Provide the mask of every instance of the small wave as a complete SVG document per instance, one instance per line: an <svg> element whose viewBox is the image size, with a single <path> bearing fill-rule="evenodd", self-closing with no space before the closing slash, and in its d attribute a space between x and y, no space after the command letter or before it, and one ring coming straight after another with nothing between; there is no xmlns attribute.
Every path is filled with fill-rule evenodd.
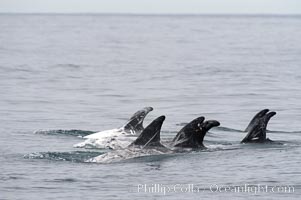
<svg viewBox="0 0 301 200"><path fill-rule="evenodd" d="M0 176L0 181L14 180L21 179L25 179L23 177L17 176L3 175L5 176Z"/></svg>
<svg viewBox="0 0 301 200"><path fill-rule="evenodd" d="M222 131L233 132L244 132L244 131L236 129L226 127L220 126L219 127L215 127L215 129Z"/></svg>
<svg viewBox="0 0 301 200"><path fill-rule="evenodd" d="M244 130L240 130L232 128L220 126L219 127L215 127L213 128L220 131L233 132L245 132ZM281 133L296 134L301 134L301 131L283 131L279 130L281 131L273 130L267 130L267 133ZM184 126L188 124L189 123L182 122L184 123L179 123L175 125L177 126Z"/></svg>
<svg viewBox="0 0 301 200"><path fill-rule="evenodd" d="M188 124L187 122L183 122L181 123L177 123L176 126L184 126Z"/></svg>
<svg viewBox="0 0 301 200"><path fill-rule="evenodd" d="M24 158L29 159L44 159L58 161L62 161L79 162L83 162L89 159L100 155L104 153L100 152L82 151L74 151L72 152L40 152L32 153L25 155L24 154Z"/></svg>
<svg viewBox="0 0 301 200"><path fill-rule="evenodd" d="M266 143L249 143L241 144L241 147L251 149L282 149L294 148L295 145L292 142L290 146L287 142L283 141L272 141L274 142Z"/></svg>
<svg viewBox="0 0 301 200"><path fill-rule="evenodd" d="M210 132L208 131L206 135L206 138L223 138L224 136L216 134L212 132Z"/></svg>
<svg viewBox="0 0 301 200"><path fill-rule="evenodd" d="M234 150L241 149L241 147L229 145L230 144L216 144L212 145L208 145L206 150L204 150L208 152L223 151L229 151Z"/></svg>
<svg viewBox="0 0 301 200"><path fill-rule="evenodd" d="M58 129L60 130L38 130L33 133L37 134L52 135L60 135L73 136L82 137L95 133L95 131L79 130L74 129L70 130L64 130Z"/></svg>
<svg viewBox="0 0 301 200"><path fill-rule="evenodd" d="M220 126L219 127L215 127L213 128L220 131L233 132L245 132L244 130L240 130L227 127ZM279 130L281 131L273 130L267 130L267 133L280 133L295 134L301 134L301 131L283 131Z"/></svg>
<svg viewBox="0 0 301 200"><path fill-rule="evenodd" d="M81 67L81 65L77 64L68 63L64 64L60 64L54 66L56 67L61 68L72 68L77 69Z"/></svg>
<svg viewBox="0 0 301 200"><path fill-rule="evenodd" d="M281 133L294 134L301 134L301 131L277 131L267 130L268 133Z"/></svg>
<svg viewBox="0 0 301 200"><path fill-rule="evenodd" d="M237 132L245 132L241 130L240 130L227 127L219 126L218 127L214 127L214 129L222 131ZM182 122L184 123L179 123L175 125L177 126L184 126L188 124L189 123Z"/></svg>
<svg viewBox="0 0 301 200"><path fill-rule="evenodd" d="M55 179L51 182L76 182L79 180L72 178L65 178L61 179Z"/></svg>
<svg viewBox="0 0 301 200"><path fill-rule="evenodd" d="M125 162L132 162L130 163L137 162L142 162L151 163L165 160L173 158L179 155L182 155L178 153L175 153L171 154L166 154L152 155L148 155L137 157L136 157L122 161ZM159 168L156 169L159 170Z"/></svg>

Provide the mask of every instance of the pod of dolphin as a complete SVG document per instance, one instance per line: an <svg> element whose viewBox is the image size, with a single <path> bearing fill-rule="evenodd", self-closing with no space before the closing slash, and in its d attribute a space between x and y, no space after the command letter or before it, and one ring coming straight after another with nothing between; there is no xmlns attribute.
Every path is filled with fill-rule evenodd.
<svg viewBox="0 0 301 200"><path fill-rule="evenodd" d="M205 120L205 117L201 116L193 120L182 128L177 134L172 141L172 147L191 148L205 148L203 141L206 134L211 128L219 126L220 122L216 120ZM247 134L241 143L269 143L274 142L266 137L267 123L268 125L269 120L277 113L273 111L269 111L269 109L264 109L257 113L250 122L245 131ZM131 145L148 145L150 146L160 142L160 133L161 127L165 119L165 116L160 116L152 122L143 130L139 136Z"/></svg>
<svg viewBox="0 0 301 200"><path fill-rule="evenodd" d="M201 116L193 120L187 124L177 133L168 146L162 144L160 137L161 128L165 119L164 115L160 116L151 122L147 127L143 128L143 121L145 117L154 108L150 107L147 107L135 113L125 125L118 130L118 135L115 130L113 136L110 131L111 135L104 137L100 136L102 132L96 133L86 137L91 139L92 138L107 142L118 140L120 137L124 137L128 135L136 135L135 140L125 147L124 147L112 154L111 152L91 159L87 162L103 162L108 156L121 158L125 151L129 154L129 150L135 152L145 150L149 151L155 149L156 153L161 152L177 151L185 149L204 149L206 148L203 143L204 138L206 134L211 128L219 126L220 122L216 120L205 120L205 116ZM263 109L254 116L245 130L248 134L242 139L241 143L272 143L273 141L266 137L268 121L277 113L268 109Z"/></svg>

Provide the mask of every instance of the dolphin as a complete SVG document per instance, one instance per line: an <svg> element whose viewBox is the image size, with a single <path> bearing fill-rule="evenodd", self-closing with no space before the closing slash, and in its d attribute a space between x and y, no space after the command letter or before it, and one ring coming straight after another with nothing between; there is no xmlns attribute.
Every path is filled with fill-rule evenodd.
<svg viewBox="0 0 301 200"><path fill-rule="evenodd" d="M202 149L207 148L203 145L203 141L204 137L209 130L213 127L219 126L221 124L217 121L215 120L211 120L203 121L206 119L202 116L193 120L182 128L177 134L175 138L172 141L172 147L191 148L195 149L200 148Z"/></svg>
<svg viewBox="0 0 301 200"><path fill-rule="evenodd" d="M143 122L147 114L153 110L153 108L151 107L146 107L142 109L133 114L126 124L119 128L107 130L91 134L84 137L86 140L83 142L74 145L74 147L81 148L85 147L86 148L109 148L113 149L118 148L125 147L131 143L144 129L143 124Z"/></svg>
<svg viewBox="0 0 301 200"><path fill-rule="evenodd" d="M90 159L85 162L106 163L116 162L137 157L145 156L150 155L157 155L164 154L170 151L170 150L161 144L160 139L160 134L162 125L165 119L165 116L160 116L150 123L142 132L136 140L131 143L128 147L103 154L96 157Z"/></svg>
<svg viewBox="0 0 301 200"><path fill-rule="evenodd" d="M266 131L267 125L270 119L275 115L276 115L276 112L272 111L270 113L268 109L266 109L261 111L253 118L257 117L256 118L253 123L248 130L248 132L244 139L240 142L243 143L268 143L273 142L273 141L266 137Z"/></svg>

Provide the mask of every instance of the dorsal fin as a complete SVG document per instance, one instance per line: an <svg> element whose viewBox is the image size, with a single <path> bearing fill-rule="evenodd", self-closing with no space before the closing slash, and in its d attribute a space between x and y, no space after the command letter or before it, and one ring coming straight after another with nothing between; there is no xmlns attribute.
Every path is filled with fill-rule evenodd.
<svg viewBox="0 0 301 200"><path fill-rule="evenodd" d="M182 140L186 140L192 137L192 136L196 129L198 129L201 125L205 119L203 116L202 116L193 120L187 124L179 131L175 137L174 136L173 142L181 142Z"/></svg>
<svg viewBox="0 0 301 200"><path fill-rule="evenodd" d="M132 146L136 145L144 147L148 146L161 145L160 142L160 133L162 125L165 119L165 116L160 116L148 125L142 132L139 136L130 146Z"/></svg>
<svg viewBox="0 0 301 200"><path fill-rule="evenodd" d="M184 127L180 131L177 135L173 140L173 146L175 147L190 148L205 148L204 144L203 146L203 141L204 137L206 134L212 127L219 126L220 124L218 121L214 120L210 120L204 121L205 119L204 117L200 117L195 119Z"/></svg>
<svg viewBox="0 0 301 200"><path fill-rule="evenodd" d="M276 113L277 112L270 112L266 114L258 120L255 123L248 132L248 133L245 137L241 142L242 143L254 143L254 142L258 143L262 143L266 141L266 131L267 125L269 121Z"/></svg>
<svg viewBox="0 0 301 200"><path fill-rule="evenodd" d="M176 147L186 147L193 148L197 146L198 144L198 143L195 138L196 138L196 133L201 131L202 125L205 119L203 116L202 116L193 120L182 128L177 134L173 140L173 146Z"/></svg>
<svg viewBox="0 0 301 200"><path fill-rule="evenodd" d="M252 118L252 119L248 125L245 130L245 132L249 132L252 128L252 127L256 125L257 122L258 124L259 119L263 117L264 115L265 117L265 114L269 112L269 109L264 109L260 111Z"/></svg>
<svg viewBox="0 0 301 200"><path fill-rule="evenodd" d="M196 134L198 135L196 139L197 140L199 144L203 144L203 141L205 136L210 129L214 127L220 126L220 122L216 120L209 120L205 121L201 124L201 128L199 133Z"/></svg>
<svg viewBox="0 0 301 200"><path fill-rule="evenodd" d="M151 107L146 107L142 109L133 114L133 115L129 120L123 127L126 132L133 134L138 134L142 132L144 128L143 127L143 123L144 119L148 113L152 111L154 109Z"/></svg>

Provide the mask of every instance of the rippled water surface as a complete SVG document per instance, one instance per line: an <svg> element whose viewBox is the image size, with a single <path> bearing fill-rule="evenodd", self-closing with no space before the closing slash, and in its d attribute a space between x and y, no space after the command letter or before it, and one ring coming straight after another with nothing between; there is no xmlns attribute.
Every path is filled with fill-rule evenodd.
<svg viewBox="0 0 301 200"><path fill-rule="evenodd" d="M0 15L0 188L0 199L118 199L175 199L222 199L226 198L267 199L298 199L301 193L301 102L301 18L297 16L173 16L82 15ZM162 130L162 138L169 140L182 128L181 124L203 115L208 119L219 120L223 128L212 129L203 142L209 150L175 155L151 156L110 164L89 164L82 161L105 152L101 150L74 149L73 145L84 140L79 137L94 131L118 128L136 111L145 106L151 106L155 109L145 118L145 125L161 114L167 115ZM277 112L268 125L268 138L281 141L285 145L244 145L239 143L246 134L232 129L243 130L255 113L265 107ZM280 186L294 186L294 192L271 192L271 189ZM224 189L247 186L254 191L236 192ZM194 192L180 188L178 184L193 185ZM162 192L165 185L176 187L176 191ZM254 188L259 184L269 188L255 193ZM148 190L140 189L145 183ZM150 186L160 186L156 190Z"/></svg>

